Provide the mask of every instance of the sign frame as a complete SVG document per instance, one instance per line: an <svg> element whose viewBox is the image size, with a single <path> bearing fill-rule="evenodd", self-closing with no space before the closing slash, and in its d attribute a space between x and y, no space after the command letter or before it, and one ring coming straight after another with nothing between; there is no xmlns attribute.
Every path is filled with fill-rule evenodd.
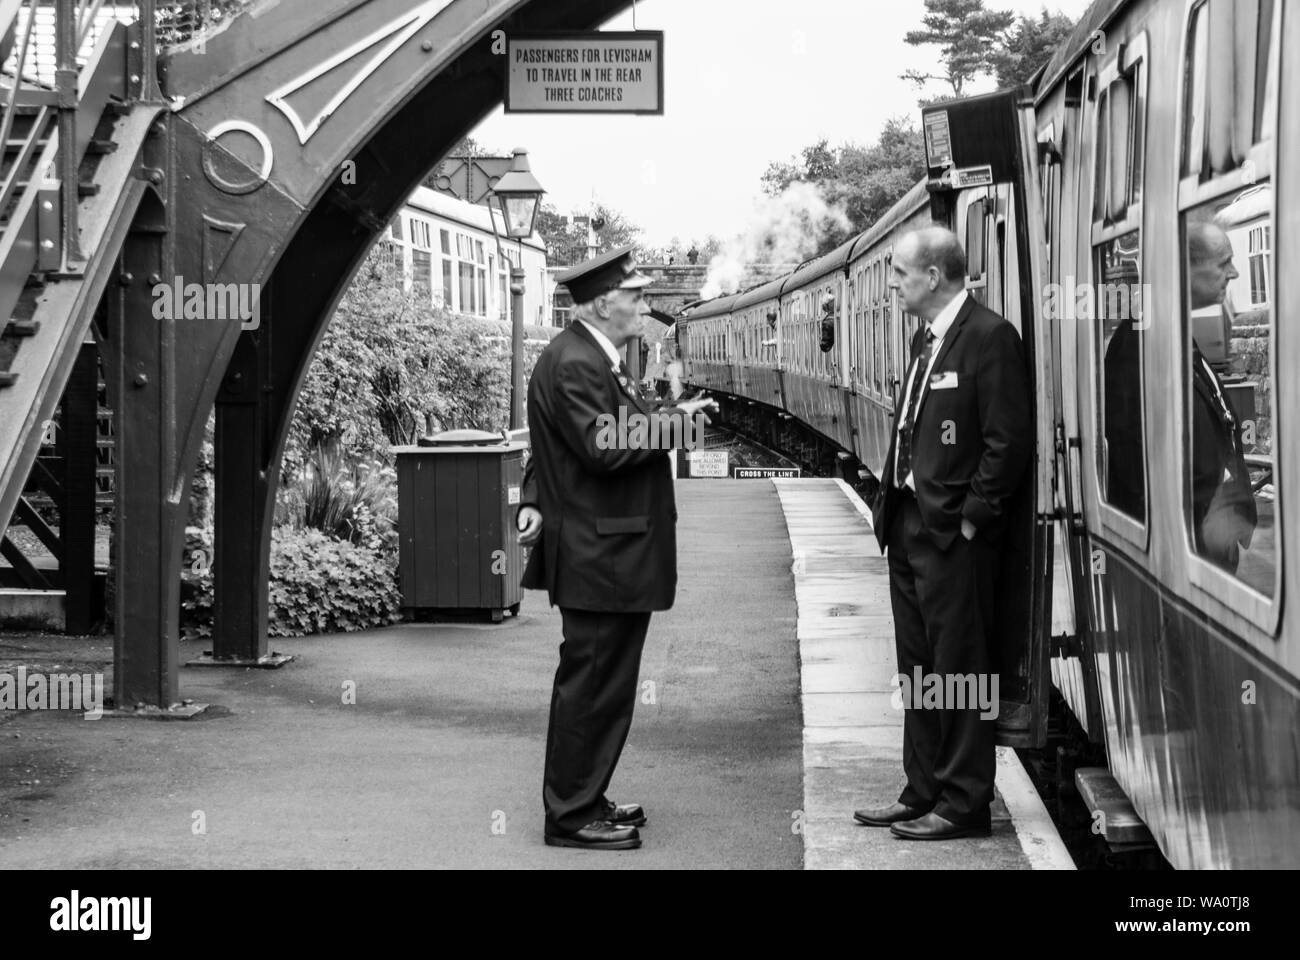
<svg viewBox="0 0 1300 960"><path fill-rule="evenodd" d="M720 451L714 450L694 450L688 451L688 479L725 479L731 476L731 465L729 452L725 449ZM713 463L720 461L722 473L710 472L696 472L696 464ZM706 457L699 457L701 453L711 455Z"/></svg>
<svg viewBox="0 0 1300 960"><path fill-rule="evenodd" d="M802 469L798 467L750 467L735 465L732 468L732 479L802 479ZM742 475L747 473L752 475Z"/></svg>
<svg viewBox="0 0 1300 960"><path fill-rule="evenodd" d="M503 98L504 112L508 114L570 114L595 116L610 115L664 115L664 94L666 65L663 58L664 48L664 31L638 31L539 31L507 35L505 70L503 74L504 94ZM511 60L514 43L518 41L588 41L593 40L626 41L654 41L656 45L656 56L659 69L656 95L657 109L575 109L571 106L556 108L537 108L513 107L511 101Z"/></svg>

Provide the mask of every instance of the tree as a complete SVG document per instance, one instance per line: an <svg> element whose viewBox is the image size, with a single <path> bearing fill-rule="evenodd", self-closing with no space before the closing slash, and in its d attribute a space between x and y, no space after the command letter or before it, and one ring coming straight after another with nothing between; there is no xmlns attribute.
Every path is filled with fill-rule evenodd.
<svg viewBox="0 0 1300 960"><path fill-rule="evenodd" d="M763 191L774 198L786 192L793 183L813 183L829 206L843 210L848 223L825 227L817 249L818 254L828 251L849 237L870 227L926 173L923 137L908 118L899 117L886 122L876 143L870 146L847 143L831 151L824 139L803 149L799 158L770 164L762 179Z"/></svg>
<svg viewBox="0 0 1300 960"><path fill-rule="evenodd" d="M999 87L1014 87L1029 82L1037 70L1047 63L1057 48L1067 40L1075 25L1073 20L1061 13L1050 13L1043 7L1037 19L1022 15L1002 44L993 52L990 61Z"/></svg>
<svg viewBox="0 0 1300 960"><path fill-rule="evenodd" d="M562 215L552 204L542 204L538 212L535 228L546 244L548 264L552 266L567 266L581 262L588 258L588 224L594 228L597 255L627 245L637 247L642 230L621 213L603 204L597 204L594 210L587 214ZM638 249L638 257L643 252Z"/></svg>
<svg viewBox="0 0 1300 960"><path fill-rule="evenodd" d="M991 11L985 8L984 0L925 0L926 14L923 18L924 29L909 31L905 36L905 43L915 46L937 45L941 47L940 60L947 72L935 74L909 69L900 77L911 80L920 88L933 79L950 84L954 98L963 96L964 86L979 74L993 72L992 56L1001 46L1015 19L1014 13L1009 11Z"/></svg>

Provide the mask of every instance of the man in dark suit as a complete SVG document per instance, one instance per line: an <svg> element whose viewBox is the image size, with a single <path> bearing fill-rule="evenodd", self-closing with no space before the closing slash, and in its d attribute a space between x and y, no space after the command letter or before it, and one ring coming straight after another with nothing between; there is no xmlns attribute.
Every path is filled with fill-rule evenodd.
<svg viewBox="0 0 1300 960"><path fill-rule="evenodd" d="M1237 418L1228 402L1221 381L1193 338L1192 377L1192 527L1196 551L1229 572L1236 573L1241 549L1250 547L1258 520L1257 510ZM1229 236L1213 221L1187 224L1188 269L1190 302L1192 310L1223 305L1230 282L1238 277Z"/></svg>
<svg viewBox="0 0 1300 960"><path fill-rule="evenodd" d="M630 729L642 649L652 612L672 607L676 583L675 501L667 443L619 426L656 415L685 421L717 406L712 400L698 400L651 411L617 352L640 332L641 318L650 311L641 289L652 281L637 271L628 247L572 268L556 280L573 294L576 320L543 350L529 384L528 413L532 451L525 476L518 518L521 542L533 548L522 580L526 588L547 590L551 604L561 608L564 638L553 688L544 773L545 842L549 845L601 849L628 849L641 846L638 828L647 821L639 804L614 804L605 794ZM674 439L679 447L687 438L681 429Z"/></svg>
<svg viewBox="0 0 1300 960"><path fill-rule="evenodd" d="M942 690L957 689L946 681L959 676L991 682L997 559L1011 501L1027 477L1033 441L1032 399L1020 337L1010 323L976 302L965 290L966 258L955 234L933 226L905 236L894 250L890 286L899 292L905 309L927 322L912 341L912 362L896 411L895 430L873 512L874 529L883 551L887 548L899 674L909 685L919 675L944 683ZM983 717L977 703L943 703L939 709L909 686L911 697L905 699L903 758L907 784L896 804L854 812L858 823L886 827L903 839L934 840L989 834L995 763L995 711Z"/></svg>

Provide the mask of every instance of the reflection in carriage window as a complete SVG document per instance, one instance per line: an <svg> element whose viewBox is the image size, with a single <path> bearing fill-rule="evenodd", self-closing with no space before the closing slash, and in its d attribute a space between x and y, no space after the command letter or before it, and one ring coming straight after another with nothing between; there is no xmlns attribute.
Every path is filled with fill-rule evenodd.
<svg viewBox="0 0 1300 960"><path fill-rule="evenodd" d="M1190 525L1195 552L1262 593L1273 594L1277 555L1275 522L1272 372L1272 325L1271 186L1251 186L1186 212L1183 223L1187 332L1191 340L1190 387Z"/></svg>
<svg viewBox="0 0 1300 960"><path fill-rule="evenodd" d="M1109 504L1139 522L1144 521L1146 501L1145 453L1144 448L1142 355L1146 324L1142 322L1140 274L1139 231L1132 231L1098 247L1097 275L1101 281L1096 292L1095 314L1102 330L1098 341L1103 351L1103 384L1099 418L1105 442L1099 472L1105 479L1104 496Z"/></svg>

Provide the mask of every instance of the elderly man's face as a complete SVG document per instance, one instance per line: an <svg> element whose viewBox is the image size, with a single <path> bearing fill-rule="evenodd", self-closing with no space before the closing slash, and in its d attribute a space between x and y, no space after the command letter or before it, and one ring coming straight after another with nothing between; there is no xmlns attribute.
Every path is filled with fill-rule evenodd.
<svg viewBox="0 0 1300 960"><path fill-rule="evenodd" d="M617 289L605 295L606 317L608 328L606 332L615 345L620 347L627 341L641 332L641 317L649 313L650 309L642 289L629 290L625 289Z"/></svg>
<svg viewBox="0 0 1300 960"><path fill-rule="evenodd" d="M907 312L930 319L924 310L933 295L931 271L922 269L916 263L916 248L913 239L909 238L902 241L893 254L889 287L898 291Z"/></svg>
<svg viewBox="0 0 1300 960"><path fill-rule="evenodd" d="M1233 251L1227 233L1215 229L1209 236L1203 250L1198 250L1196 245L1192 246L1190 257L1190 280L1192 307L1197 309L1222 303L1226 295L1228 283L1240 276L1233 263Z"/></svg>

